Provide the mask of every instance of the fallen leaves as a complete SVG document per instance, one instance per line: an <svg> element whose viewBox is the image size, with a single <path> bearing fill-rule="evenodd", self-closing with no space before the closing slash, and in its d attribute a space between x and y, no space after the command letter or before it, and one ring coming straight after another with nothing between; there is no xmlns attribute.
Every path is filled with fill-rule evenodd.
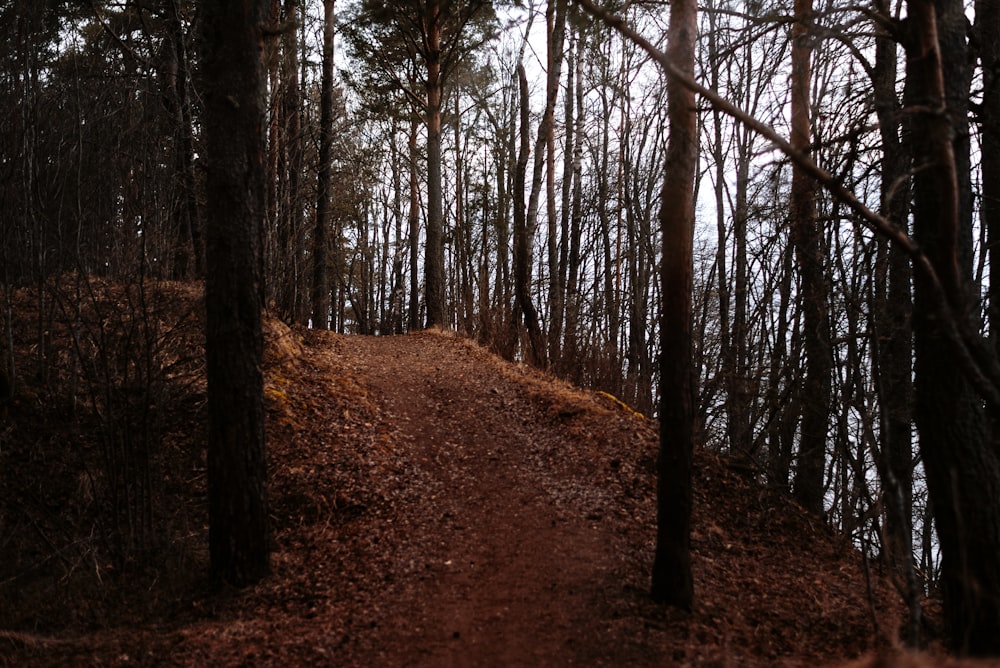
<svg viewBox="0 0 1000 668"><path fill-rule="evenodd" d="M243 592L217 592L204 586L206 531L202 512L203 464L189 437L166 453L176 458L169 476L173 502L163 507L173 537L163 561L176 567L143 581L143 595L115 600L112 588L129 586L127 576L108 576L103 586L66 582L64 606L77 606L78 616L47 620L46 628L69 640L8 641L2 647L10 661L29 664L102 663L197 665L601 664L614 665L812 665L857 657L870 648L890 643L903 608L888 587L875 577L876 614L887 637L875 636L859 555L788 499L731 470L722 457L700 450L696 458L694 557L697 602L693 614L683 615L653 605L646 596L655 527L656 424L613 399L580 390L532 369L502 361L468 340L438 332L375 339L293 330L273 322L266 329L269 353L266 378L273 576ZM172 422L198 425L204 416L198 400L175 403ZM195 358L195 350L172 352L177 359ZM187 375L188 392L202 391ZM7 595L7 603L29 600Z"/></svg>

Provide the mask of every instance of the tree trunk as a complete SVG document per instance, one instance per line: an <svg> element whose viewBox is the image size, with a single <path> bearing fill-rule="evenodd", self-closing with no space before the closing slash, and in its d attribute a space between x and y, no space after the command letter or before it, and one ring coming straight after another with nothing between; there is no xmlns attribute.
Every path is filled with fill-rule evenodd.
<svg viewBox="0 0 1000 668"><path fill-rule="evenodd" d="M172 102L175 130L175 160L181 192L176 205L175 215L178 237L176 241L174 278L202 277L204 270L204 254L202 244L202 234L195 176L194 122L192 115L190 90L191 78L191 65L181 18L180 0L169 0L168 13L168 27L175 66L173 85L169 97ZM194 266L189 266L187 259L190 254Z"/></svg>
<svg viewBox="0 0 1000 668"><path fill-rule="evenodd" d="M611 121L615 100L608 97L607 87L603 86L600 90L601 103L600 118L600 150L596 177L597 181L597 213L601 234L601 242L603 266L600 276L603 286L603 298L604 312L601 317L606 318L607 330L606 348L601 351L606 367L602 379L613 378L617 379L620 375L619 336L620 320L619 295L616 286L617 267L619 258L613 249L611 218L609 213L610 185L610 176L609 172L610 154ZM594 286L598 295L602 292Z"/></svg>
<svg viewBox="0 0 1000 668"><path fill-rule="evenodd" d="M264 54L267 74L269 101L267 109L268 121L266 192L266 213L263 238L258 251L265 278L278 274L282 269L271 235L278 229L281 206L279 200L279 187L281 162L281 109L277 101L277 94L280 84L279 70L280 35L270 35L266 38ZM269 0L268 24L277 25L281 20L281 0ZM275 300L280 286L274 285L275 281L271 280L266 283L267 298L265 304Z"/></svg>
<svg viewBox="0 0 1000 668"><path fill-rule="evenodd" d="M548 42L547 55L547 98L544 123L545 128L547 214L548 235L547 242L549 273L549 294L548 359L552 361L559 358L561 342L561 329L563 305L563 286L559 258L559 222L556 209L555 166L555 126L554 113L561 75L568 0L556 0L549 3L547 9ZM567 94L568 99L572 99L572 94Z"/></svg>
<svg viewBox="0 0 1000 668"><path fill-rule="evenodd" d="M733 308L732 329L729 343L733 376L731 380L728 408L730 444L740 452L751 454L753 436L751 425L751 391L748 386L749 367L748 362L748 329L747 325L748 261L747 224L750 216L748 203L750 178L749 173L752 156L752 142L750 133L743 129L736 129L739 136L735 204L732 230L735 254L735 271L733 291Z"/></svg>
<svg viewBox="0 0 1000 668"><path fill-rule="evenodd" d="M737 266L742 268L742 282L736 277L736 289L739 293L736 314L731 314L731 290L727 260L729 249L727 241L725 201L727 161L723 132L724 123L721 109L712 109L714 143L716 223L718 242L716 257L720 342L720 363L721 385L725 391L726 423L730 456L740 458L749 457L750 437L747 421L747 393L745 388L742 352L745 348L746 258L746 224L745 217L747 160L744 160L744 142L738 141L744 131L740 127L733 128L733 142L737 148L737 192L733 208L731 237L738 257ZM710 69L709 74L711 88L720 90L721 56L716 23L717 12L712 8L708 16L709 24L708 41Z"/></svg>
<svg viewBox="0 0 1000 668"><path fill-rule="evenodd" d="M441 109L442 99L440 10L437 2L428 2L424 17L425 37L427 41L426 66L427 71L426 88L427 166L427 195L428 199L425 262L425 275L426 323L428 327L446 325L443 226L443 215Z"/></svg>
<svg viewBox="0 0 1000 668"><path fill-rule="evenodd" d="M987 251L991 274L1000 270L1000 40L995 38L1000 28L1000 0L976 0L976 33L983 78L983 100L979 110L982 182L981 187L981 219L987 230ZM990 279L987 299L989 331L993 349L1000 357L1000 280ZM991 416L989 425L990 439L994 448L1000 447L1000 413Z"/></svg>
<svg viewBox="0 0 1000 668"><path fill-rule="evenodd" d="M806 370L801 392L804 399L800 442L795 481L795 496L806 509L817 514L823 513L824 472L831 389L831 344L821 237L816 212L816 184L801 167L794 165L793 170L791 200L791 222L797 262L801 280L803 319L803 341L806 357ZM812 0L795 0L794 9L791 86L791 145L805 154L811 153L811 120L810 105Z"/></svg>
<svg viewBox="0 0 1000 668"><path fill-rule="evenodd" d="M981 402L956 359L956 352L943 331L939 317L939 299L923 272L915 272L913 322L915 350L915 417L941 551L941 584L952 649L961 654L1000 655L1000 485L1000 455L986 440ZM935 269L951 311L966 320L971 317L968 306L971 265L964 260L962 222L963 203L955 151L962 141L953 127L966 121L946 98L946 77L955 76L965 61L964 37L946 23L963 18L961 1L945 0L936 5L929 0L908 0L907 7L913 30L907 49L907 85L912 85L914 178L914 236Z"/></svg>
<svg viewBox="0 0 1000 668"><path fill-rule="evenodd" d="M271 3L271 24L289 22L280 33L280 42L272 47L273 68L277 68L272 73L271 110L277 117L277 125L272 121L271 132L273 157L276 179L274 186L274 243L266 254L271 264L266 271L267 276L274 276L274 280L267 286L275 301L280 318L289 323L299 322L302 315L302 254L301 241L303 237L301 226L300 178L302 162L301 106L300 101L298 55L294 22L298 0L285 0L278 21L276 3Z"/></svg>
<svg viewBox="0 0 1000 668"><path fill-rule="evenodd" d="M581 383L581 370L577 360L579 333L580 302L579 278L581 262L581 246L583 213L582 168L584 111L583 64L582 52L585 35L581 34L577 47L575 77L575 122L574 141L571 148L567 143L567 150L572 150L572 194L571 213L569 219L569 245L567 262L565 344L563 352L563 357L569 370L569 377L576 385Z"/></svg>
<svg viewBox="0 0 1000 668"><path fill-rule="evenodd" d="M542 189L543 167L545 172L547 203L547 243L550 277L550 297L557 291L558 267L556 240L555 190L554 179L554 113L558 95L567 0L557 0L548 4L546 13L547 35L547 57L546 102L536 139L531 186L526 215L526 238L530 241L534 239L537 226L538 207ZM543 344L539 343L542 347L533 353L537 366L546 366L547 352ZM533 347L543 339L541 329L537 333L530 330L530 318L525 314ZM527 101L522 92L522 116ZM527 269L530 276L530 261ZM537 315L533 318L537 323Z"/></svg>
<svg viewBox="0 0 1000 668"><path fill-rule="evenodd" d="M517 68L520 96L520 138L514 183L513 201L514 237L514 283L516 307L519 311L528 333L530 350L529 359L534 366L543 366L545 359L545 349L537 314L530 295L533 230L530 224L531 210L530 202L526 213L524 195L529 147L529 100L528 85L523 65L519 63Z"/></svg>
<svg viewBox="0 0 1000 668"><path fill-rule="evenodd" d="M408 214L407 218L408 222L410 269L410 292L408 308L408 325L411 332L420 328L420 313L419 309L420 297L418 264L419 260L419 221L420 215L418 171L417 166L417 142L419 126L419 121L415 113L411 120L408 138L409 197Z"/></svg>
<svg viewBox="0 0 1000 668"><path fill-rule="evenodd" d="M402 334L404 330L404 297L405 293L403 267L404 252L402 224L403 219L402 202L403 195L402 188L402 163L396 137L399 133L399 127L394 123L392 146L392 174L394 205L393 209L394 231L392 271L392 288L390 298L390 318L391 322L390 333L395 334Z"/></svg>
<svg viewBox="0 0 1000 668"><path fill-rule="evenodd" d="M514 341L510 334L509 318L512 295L510 244L511 236L510 232L513 190L514 166L516 153L517 121L517 92L512 90L513 86L505 86L504 102L509 118L497 127L498 140L494 154L496 174L497 207L494 217L496 234L497 264L494 292L497 302L491 322L494 345L503 356L509 359L513 356Z"/></svg>
<svg viewBox="0 0 1000 668"><path fill-rule="evenodd" d="M692 306L694 196L698 143L695 95L672 76L668 82L668 108L669 138L661 200L660 221L662 229L662 300L661 317L660 450L658 464L658 518L656 551L652 579L652 597L656 601L690 611L693 600L693 582L690 551L690 536L692 500L693 414L693 379L691 330ZM674 0L669 18L667 55L681 72L693 77L697 32L697 3L693 0Z"/></svg>
<svg viewBox="0 0 1000 668"><path fill-rule="evenodd" d="M263 128L264 81L261 69L262 29L267 3L263 0L238 3L202 3L204 142L207 169L206 290L206 341L209 425L208 464L209 537L212 576L238 587L259 581L269 570L263 389L261 366L263 342L261 329L260 274L255 245L264 213Z"/></svg>
<svg viewBox="0 0 1000 668"><path fill-rule="evenodd" d="M906 643L914 648L918 644L921 612L919 590L913 567L912 531L913 482L912 421L912 349L910 275L909 259L901 248L884 240L878 254L886 259L880 260L875 289L877 295L872 314L876 334L873 346L873 359L879 379L876 386L883 418L879 468L883 483L889 541L888 555L893 569L906 585L910 614ZM886 218L905 230L907 223L911 190L908 177L910 157L909 143L900 140L901 116L896 90L897 70L897 42L889 36L880 34L876 38L876 57L873 83L875 108L878 117L883 150L881 182L881 207Z"/></svg>
<svg viewBox="0 0 1000 668"><path fill-rule="evenodd" d="M558 289L551 306L549 329L550 355L551 362L560 373L565 373L563 362L565 358L563 349L564 323L567 317L568 265L570 238L570 229L571 199L573 184L573 149L575 141L575 119L574 70L576 66L577 42L571 30L570 44L568 49L569 61L566 71L567 75L566 90L564 102L564 134L560 219L559 224L560 242L557 275Z"/></svg>
<svg viewBox="0 0 1000 668"><path fill-rule="evenodd" d="M455 224L456 290L456 313L460 331L470 334L473 328L474 308L472 278L474 271L471 258L472 254L471 231L468 227L465 198L466 168L462 143L462 121L460 103L460 96L456 94L454 100L455 178Z"/></svg>
<svg viewBox="0 0 1000 668"><path fill-rule="evenodd" d="M770 414L768 420L768 484L781 491L787 492L789 488L789 479L792 454L792 436L798 421L798 403L790 389L797 381L795 372L799 362L796 322L789 322L789 313L791 306L793 263L794 252L790 243L782 250L779 288L779 303L776 321L777 329L773 337L775 350L770 359L768 388L765 401ZM792 402L783 398L783 394L792 394Z"/></svg>
<svg viewBox="0 0 1000 668"><path fill-rule="evenodd" d="M333 141L334 65L335 0L324 0L324 20L323 29L320 113L320 138L317 175L317 203L313 242L312 327L325 330L329 328L330 308L330 288L328 276L328 236L331 214L331 178Z"/></svg>

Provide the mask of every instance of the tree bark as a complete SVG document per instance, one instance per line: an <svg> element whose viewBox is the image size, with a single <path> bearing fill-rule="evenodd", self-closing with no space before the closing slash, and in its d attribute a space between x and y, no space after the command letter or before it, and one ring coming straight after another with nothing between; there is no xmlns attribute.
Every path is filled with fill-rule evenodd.
<svg viewBox="0 0 1000 668"><path fill-rule="evenodd" d="M819 225L816 214L816 183L799 165L793 165L791 200L791 226L801 283L803 318L803 342L806 358L806 369L801 391L804 398L800 441L795 480L795 496L806 509L817 514L823 513L824 471L831 391L831 356L830 329L824 266ZM811 152L811 118L810 105L812 0L795 0L794 9L791 86L791 145L805 155Z"/></svg>
<svg viewBox="0 0 1000 668"><path fill-rule="evenodd" d="M975 33L983 78L983 100L979 110L982 182L981 187L981 218L987 230L987 251L991 273L1000 271L1000 40L996 39L1000 26L1000 0L977 0ZM1000 280L990 279L987 296L989 333L993 349L1000 357ZM990 438L994 448L1000 447L1000 413L990 417Z"/></svg>
<svg viewBox="0 0 1000 668"><path fill-rule="evenodd" d="M526 238L532 241L535 236L544 168L547 202L547 248L548 252L550 309L558 300L558 266L555 203L554 133L555 125L554 112L558 96L567 0L556 0L548 4L546 13L547 45L546 103L537 132L531 184L526 216ZM542 348L533 352L537 366L545 366L548 358L540 326L538 332L530 331L531 318L524 314L534 349L537 340ZM522 92L522 108L527 102ZM556 315L550 311L550 321ZM558 347L558 340L551 344ZM537 322L537 314L533 319Z"/></svg>
<svg viewBox="0 0 1000 668"><path fill-rule="evenodd" d="M690 611L694 596L690 549L692 498L693 416L693 379L691 330L692 308L694 197L698 142L695 94L674 77L668 80L668 109L669 137L660 213L663 258L661 267L662 299L661 315L660 450L658 462L658 526L651 595L655 601ZM693 76L697 33L697 5L695 0L673 0L668 27L668 57L682 73Z"/></svg>
<svg viewBox="0 0 1000 668"><path fill-rule="evenodd" d="M620 377L621 366L619 348L620 315L617 270L619 260L612 237L612 223L608 204L610 200L610 180L609 167L611 160L611 121L618 92L613 92L609 98L607 85L599 89L601 107L598 121L600 125L600 144L596 177L597 183L597 216L599 223L603 266L599 272L602 284L604 313L600 316L607 324L606 348L600 352L605 365L603 379ZM612 77L610 73L602 71L601 76ZM599 279L595 275L595 282Z"/></svg>
<svg viewBox="0 0 1000 668"><path fill-rule="evenodd" d="M563 285L559 259L559 224L556 207L555 168L555 127L554 112L558 94L564 55L565 28L568 0L555 0L547 5L548 42L547 55L547 98L544 123L545 129L547 214L548 235L547 242L549 273L549 291L548 356L550 362L559 358L561 343L561 329L563 314ZM573 96L568 92L567 100Z"/></svg>
<svg viewBox="0 0 1000 668"><path fill-rule="evenodd" d="M461 332L472 333L475 307L473 293L472 277L475 273L472 264L472 231L469 227L466 213L465 192L467 179L462 138L462 117L460 103L460 96L456 94L454 98L455 184L455 226L456 285L455 292L456 317Z"/></svg>
<svg viewBox="0 0 1000 668"><path fill-rule="evenodd" d="M520 138L515 171L513 199L514 241L514 275L515 307L523 318L529 339L529 359L534 366L544 366L545 349L537 313L530 294L533 230L529 224L530 215L530 203L526 213L524 195L529 148L529 130L528 85L523 65L519 63L517 69L520 97Z"/></svg>
<svg viewBox="0 0 1000 668"><path fill-rule="evenodd" d="M442 89L441 64L441 10L435 0L427 3L423 18L426 43L426 71L427 182L428 198L425 263L425 276L426 322L427 327L446 325L443 226L443 211L441 121Z"/></svg>
<svg viewBox="0 0 1000 668"><path fill-rule="evenodd" d="M557 276L558 290L551 307L552 313L549 324L550 354L551 362L559 372L565 374L564 356L564 341L565 323L567 319L568 269L570 238L571 199L574 179L573 156L575 141L575 95L574 72L578 54L577 41L571 27L568 51L568 65L566 69L566 92L564 102L564 135L560 217L559 226L560 241Z"/></svg>
<svg viewBox="0 0 1000 668"><path fill-rule="evenodd" d="M872 346L882 418L882 434L879 464L885 499L887 530L890 540L888 555L892 567L906 586L910 616L905 642L914 648L919 643L920 593L913 568L912 531L913 480L912 411L913 390L912 385L911 275L908 258L902 249L884 239L880 244L877 266L876 302L873 309L875 340ZM907 224L911 191L909 179L910 145L900 139L901 121L900 108L896 90L897 70L897 41L888 35L880 33L876 38L876 57L873 80L873 94L882 143L881 206L886 218L904 230Z"/></svg>
<svg viewBox="0 0 1000 668"><path fill-rule="evenodd" d="M407 220L408 224L410 271L410 291L408 309L408 326L411 331L419 329L420 325L420 292L418 267L419 257L419 225L420 213L419 192L419 175L417 167L417 142L419 127L419 120L415 112L411 119L408 137L408 149L409 199Z"/></svg>
<svg viewBox="0 0 1000 668"><path fill-rule="evenodd" d="M324 0L324 21L323 28L320 115L320 138L317 175L317 203L313 242L312 327L325 330L329 328L330 308L330 288L328 276L328 233L331 215L331 180L333 140L334 66L335 0Z"/></svg>
<svg viewBox="0 0 1000 668"><path fill-rule="evenodd" d="M581 381L581 370L577 360L579 341L580 298L579 279L581 260L581 246L583 214L582 169L584 111L583 64L582 52L586 38L586 34L579 34L575 64L575 89L572 95L575 99L574 136L572 147L567 142L567 150L572 150L572 189L571 210L569 218L569 247L567 257L565 344L563 350L563 358L568 369L568 378L579 385Z"/></svg>
<svg viewBox="0 0 1000 668"><path fill-rule="evenodd" d="M793 396L792 401L786 401L782 396L797 380L795 372L799 362L797 323L789 320L794 251L789 243L781 252L781 265L778 292L779 303L774 336L775 349L770 358L768 388L766 394L765 403L770 414L767 431L768 453L768 481L771 486L783 492L789 491L789 480L792 455L792 439L798 420L798 403ZM786 343L791 339L790 346Z"/></svg>
<svg viewBox="0 0 1000 668"><path fill-rule="evenodd" d="M264 275L268 277L278 273L281 264L273 247L273 242L269 237L278 229L281 206L279 199L279 187L281 164L281 136L282 118L281 107L277 102L277 94L280 84L279 70L280 35L268 35L265 42L264 55L267 75L269 99L267 110L267 124L266 211L264 237L259 245L258 251ZM268 24L277 25L281 20L281 0L269 0ZM271 281L266 285L267 297L264 303L276 300L276 293L281 287L274 285L275 281Z"/></svg>
<svg viewBox="0 0 1000 668"><path fill-rule="evenodd" d="M181 17L180 0L168 0L168 16L167 20L174 64L172 85L169 93L175 125L175 162L181 187L174 214L178 236L176 243L174 277L180 279L191 276L202 277L204 270L204 255L200 214L197 198L195 170L194 125L190 92L191 78L191 64ZM191 267L188 262L189 254L192 260Z"/></svg>
<svg viewBox="0 0 1000 668"><path fill-rule="evenodd" d="M747 245L746 240L747 204L751 142L749 132L738 126L732 129L732 140L736 153L736 191L731 213L732 221L731 236L735 258L734 285L730 288L727 258L729 252L725 223L726 160L723 115L719 109L712 110L714 136L715 196L717 212L718 247L716 259L720 324L721 374L726 396L725 402L730 456L742 459L749 459L752 437L749 419L749 396L746 379L746 347ZM716 90L721 90L722 50L718 42L717 13L713 7L709 14L708 48L711 67L709 73L711 87Z"/></svg>
<svg viewBox="0 0 1000 668"><path fill-rule="evenodd" d="M939 322L938 298L923 271L914 273L915 417L941 551L941 583L951 648L959 654L1000 655L1000 488L1000 454L987 442L981 404L960 364L956 363L956 351ZM954 76L965 59L964 38L946 26L940 33L938 18L962 15L962 3L954 0L908 0L907 7L913 30L907 48L907 84L912 87L914 174L914 235L938 275L945 298L957 318L970 319L968 301L971 266L965 259L962 225L963 204L955 152L961 141L953 127L966 121L949 103L945 77Z"/></svg>
<svg viewBox="0 0 1000 668"><path fill-rule="evenodd" d="M212 576L238 587L260 580L269 570L263 390L261 367L263 343L261 328L260 271L255 250L264 211L263 130L264 80L261 69L262 28L267 4L264 0L245 0L241 2L204 2L202 8L204 131L208 210L206 236L206 342L209 425L208 460L209 544Z"/></svg>
<svg viewBox="0 0 1000 668"><path fill-rule="evenodd" d="M280 83L278 89L272 89L272 107L277 108L278 120L277 128L272 128L277 172L275 233L277 245L274 249L273 268L268 274L274 274L273 291L281 318L288 323L304 322L306 316L304 293L308 291L303 268L304 246L304 235L302 227L301 175L302 171L302 113L300 96L297 27L298 0L284 0L281 16L283 28L280 32Z"/></svg>

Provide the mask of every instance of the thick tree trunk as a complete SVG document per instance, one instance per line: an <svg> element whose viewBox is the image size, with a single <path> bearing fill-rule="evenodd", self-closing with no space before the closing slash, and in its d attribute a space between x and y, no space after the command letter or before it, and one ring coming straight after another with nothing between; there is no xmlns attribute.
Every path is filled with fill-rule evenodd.
<svg viewBox="0 0 1000 668"><path fill-rule="evenodd" d="M981 189L981 218L987 230L987 253L992 274L1000 270L1000 41L996 37L1000 28L1000 0L976 0L976 33L983 80L983 100L979 110L982 182ZM1000 357L1000 280L990 279L988 294L988 317L990 337L993 349ZM990 417L990 438L994 448L1000 447L1000 413Z"/></svg>
<svg viewBox="0 0 1000 668"><path fill-rule="evenodd" d="M206 236L206 339L209 427L208 460L209 540L212 575L237 587L252 583L269 573L264 420L261 362L263 343L261 330L260 273L255 246L264 213L263 128L264 81L261 69L262 27L267 4L264 0L250 0L240 3L202 3L204 131L208 210Z"/></svg>
<svg viewBox="0 0 1000 668"><path fill-rule="evenodd" d="M942 589L952 648L960 654L1000 655L1000 495L1000 454L987 442L981 403L956 358L956 352L940 325L938 298L923 271L915 273L913 323L915 350L915 416L941 550ZM946 77L958 77L965 60L964 37L946 24L962 14L962 3L955 0L934 3L929 0L908 0L907 9L913 28L911 43L907 45L907 84L912 85L914 172L914 235L935 269L951 311L964 320L970 318L968 303L971 266L965 259L961 165L955 154L963 139L953 126L966 123L961 111L950 107ZM939 32L939 17L945 17L943 29Z"/></svg>
<svg viewBox="0 0 1000 668"><path fill-rule="evenodd" d="M690 551L690 534L692 503L693 412L693 378L691 329L693 258L694 194L698 143L695 95L672 76L668 83L668 115L670 135L661 201L660 221L662 229L662 274L660 412L660 450L658 464L658 515L657 538L651 593L655 601L690 610L693 602L693 582ZM693 0L673 0L668 27L668 56L681 72L693 76L697 33L697 3Z"/></svg>

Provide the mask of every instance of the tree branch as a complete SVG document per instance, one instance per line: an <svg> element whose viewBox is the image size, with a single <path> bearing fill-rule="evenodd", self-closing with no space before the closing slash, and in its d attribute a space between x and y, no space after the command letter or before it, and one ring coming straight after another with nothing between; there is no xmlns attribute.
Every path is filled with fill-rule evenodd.
<svg viewBox="0 0 1000 668"><path fill-rule="evenodd" d="M961 306L952 304L930 260L911 236L903 229L868 207L831 174L817 165L809 156L797 150L771 127L752 116L678 69L665 54L626 23L622 18L595 4L590 0L575 0L580 7L644 50L659 64L666 74L700 95L714 107L769 140L794 163L798 165L835 197L857 214L866 226L897 244L909 255L913 264L926 278L938 311L943 332L953 345L959 364L983 399L995 408L1000 408L1000 362L988 349L987 343L979 333L973 330Z"/></svg>

